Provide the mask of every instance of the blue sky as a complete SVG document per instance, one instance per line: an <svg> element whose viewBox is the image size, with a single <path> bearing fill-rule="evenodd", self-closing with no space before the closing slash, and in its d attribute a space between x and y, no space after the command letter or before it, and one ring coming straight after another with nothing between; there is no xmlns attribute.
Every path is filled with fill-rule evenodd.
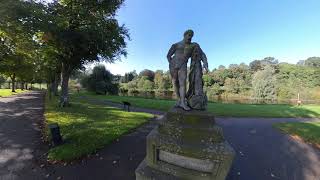
<svg viewBox="0 0 320 180"><path fill-rule="evenodd" d="M106 66L113 74L123 74L129 71L147 69L155 70L159 69L168 70L168 64L166 58L166 54L172 43L179 42L182 38L183 32L187 29L193 29L195 33L193 41L199 43L202 48L207 55L210 70L221 65L227 66L233 63L239 63L243 62L247 64L253 60L271 56L276 57L279 61L284 62L296 63L298 60L305 59L312 56L320 56L320 1L318 0L241 0L203 0L199 1L181 0L126 0L117 15L119 22L126 25L130 33L131 41L128 41L128 54L127 58L122 58L122 62L118 62L114 64L106 64Z"/></svg>

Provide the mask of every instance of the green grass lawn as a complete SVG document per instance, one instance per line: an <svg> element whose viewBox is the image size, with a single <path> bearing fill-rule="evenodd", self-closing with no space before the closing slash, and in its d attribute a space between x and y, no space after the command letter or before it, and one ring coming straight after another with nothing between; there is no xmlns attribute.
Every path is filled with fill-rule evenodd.
<svg viewBox="0 0 320 180"><path fill-rule="evenodd" d="M280 123L274 124L274 128L275 127L288 134L293 135L299 136L301 138L305 141L316 145L319 147L320 147L320 122L294 122L290 123Z"/></svg>
<svg viewBox="0 0 320 180"><path fill-rule="evenodd" d="M208 111L212 112L217 116L240 117L320 117L320 105L304 105L298 106L292 105L278 104L280 105L264 104L259 105L251 104L228 104L208 102ZM116 102L129 101L133 106L145 108L155 109L163 111L166 111L173 107L176 101L170 100L150 99L138 97L120 96L114 96L106 95L108 96L101 95L97 95L90 93L86 92L83 92L76 95L79 96L86 96L92 98L102 99L111 101Z"/></svg>
<svg viewBox="0 0 320 180"><path fill-rule="evenodd" d="M27 92L27 90L23 90L23 91L20 89L16 89L15 91L17 92L12 92L12 90L10 89L0 89L0 97L7 97L21 93L26 92Z"/></svg>
<svg viewBox="0 0 320 180"><path fill-rule="evenodd" d="M71 107L59 108L58 105L57 100L46 100L46 106L45 115L47 124L54 123L58 123L60 127L61 133L66 141L63 145L58 146L49 150L48 155L48 160L66 161L70 161L95 152L131 130L145 123L149 119L153 117L153 115L145 113L125 112L119 109L105 106L106 105L93 104L80 99L71 97ZM49 134L48 128L46 131Z"/></svg>

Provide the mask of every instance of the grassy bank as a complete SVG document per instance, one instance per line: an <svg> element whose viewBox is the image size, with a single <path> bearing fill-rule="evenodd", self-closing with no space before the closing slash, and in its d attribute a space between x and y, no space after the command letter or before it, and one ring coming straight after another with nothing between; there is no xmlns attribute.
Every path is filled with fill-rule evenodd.
<svg viewBox="0 0 320 180"><path fill-rule="evenodd" d="M60 127L61 133L66 141L66 143L60 146L50 149L48 155L48 159L62 161L70 161L95 152L97 150L102 148L122 135L141 125L153 116L153 115L145 113L125 112L119 109L105 106L106 105L93 104L86 102L80 99L71 97L72 107L59 108L57 104L57 100L46 100L46 106L45 115L47 123L58 123ZM47 132L49 134L48 129Z"/></svg>
<svg viewBox="0 0 320 180"><path fill-rule="evenodd" d="M252 104L232 104L214 103L210 102L208 105L208 111L212 112L218 116L246 117L320 117L320 105L305 105L297 106L293 105L277 104L279 105L265 104L258 105ZM147 99L148 98L132 97L124 96L96 95L91 93L85 92L76 95L78 96L86 96L92 98L108 100L113 102L117 102L128 101L134 106L145 108L158 109L156 110L166 111L170 109L175 103L175 101L171 100Z"/></svg>
<svg viewBox="0 0 320 180"><path fill-rule="evenodd" d="M278 123L273 126L284 132L293 136L297 136L307 142L314 144L320 148L320 122L296 122L292 123Z"/></svg>
<svg viewBox="0 0 320 180"><path fill-rule="evenodd" d="M16 89L15 91L17 92L12 92L12 90L10 89L0 89L0 97L8 97L14 95L16 95L20 93L27 92L27 90Z"/></svg>

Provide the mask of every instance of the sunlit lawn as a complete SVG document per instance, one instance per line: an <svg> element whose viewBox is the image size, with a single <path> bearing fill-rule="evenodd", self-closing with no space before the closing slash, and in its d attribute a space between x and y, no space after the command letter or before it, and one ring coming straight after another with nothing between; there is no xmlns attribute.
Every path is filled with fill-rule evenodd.
<svg viewBox="0 0 320 180"><path fill-rule="evenodd" d="M129 112L125 112L119 109L97 104L92 104L78 98L72 98L72 103L71 107L59 108L56 100L50 101L46 100L46 107L45 116L48 124L53 123L58 123L60 127L61 133L66 143L60 146L50 149L48 155L48 159L62 161L70 161L95 152L131 130L141 125L154 116L146 113Z"/></svg>
<svg viewBox="0 0 320 180"><path fill-rule="evenodd" d="M28 91L26 90L16 89L15 91L17 92L12 92L12 90L10 89L0 89L0 97L7 97L21 93L26 92Z"/></svg>
<svg viewBox="0 0 320 180"><path fill-rule="evenodd" d="M317 144L320 148L320 122L292 122L288 123L278 123L273 126L290 135L295 135L300 137L301 138L305 141L313 144Z"/></svg>
<svg viewBox="0 0 320 180"><path fill-rule="evenodd" d="M217 103L209 102L208 105L208 110L218 116L239 117L320 117L320 105L303 105L299 106L291 105L280 104L276 105L270 104L263 104L259 105L251 104L229 104ZM145 108L155 109L163 111L166 111L173 107L175 103L173 100L168 100L152 99L137 97L122 96L98 95L86 92L82 92L76 96L84 96L97 99L104 100L121 103L123 101L128 101L134 106Z"/></svg>

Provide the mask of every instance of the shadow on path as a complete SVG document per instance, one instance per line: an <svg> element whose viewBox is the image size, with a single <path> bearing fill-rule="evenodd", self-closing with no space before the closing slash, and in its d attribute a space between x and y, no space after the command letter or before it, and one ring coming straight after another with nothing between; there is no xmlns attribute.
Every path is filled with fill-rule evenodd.
<svg viewBox="0 0 320 180"><path fill-rule="evenodd" d="M43 153L43 145L41 141L41 133L39 128L39 124L43 119L43 94L40 92L29 92L27 93L5 98L0 98L0 180L12 180L21 179L25 180L32 179L42 179L45 177L45 173L39 166L35 157L40 157Z"/></svg>
<svg viewBox="0 0 320 180"><path fill-rule="evenodd" d="M217 122L224 130L224 135L234 148L237 154L227 180L243 180L252 179L267 180L271 179L292 180L316 180L320 178L320 151L312 146L302 142L295 140L289 136L282 133L278 130L272 127L272 123L283 122L288 122L317 121L312 119L274 118L217 118Z"/></svg>

